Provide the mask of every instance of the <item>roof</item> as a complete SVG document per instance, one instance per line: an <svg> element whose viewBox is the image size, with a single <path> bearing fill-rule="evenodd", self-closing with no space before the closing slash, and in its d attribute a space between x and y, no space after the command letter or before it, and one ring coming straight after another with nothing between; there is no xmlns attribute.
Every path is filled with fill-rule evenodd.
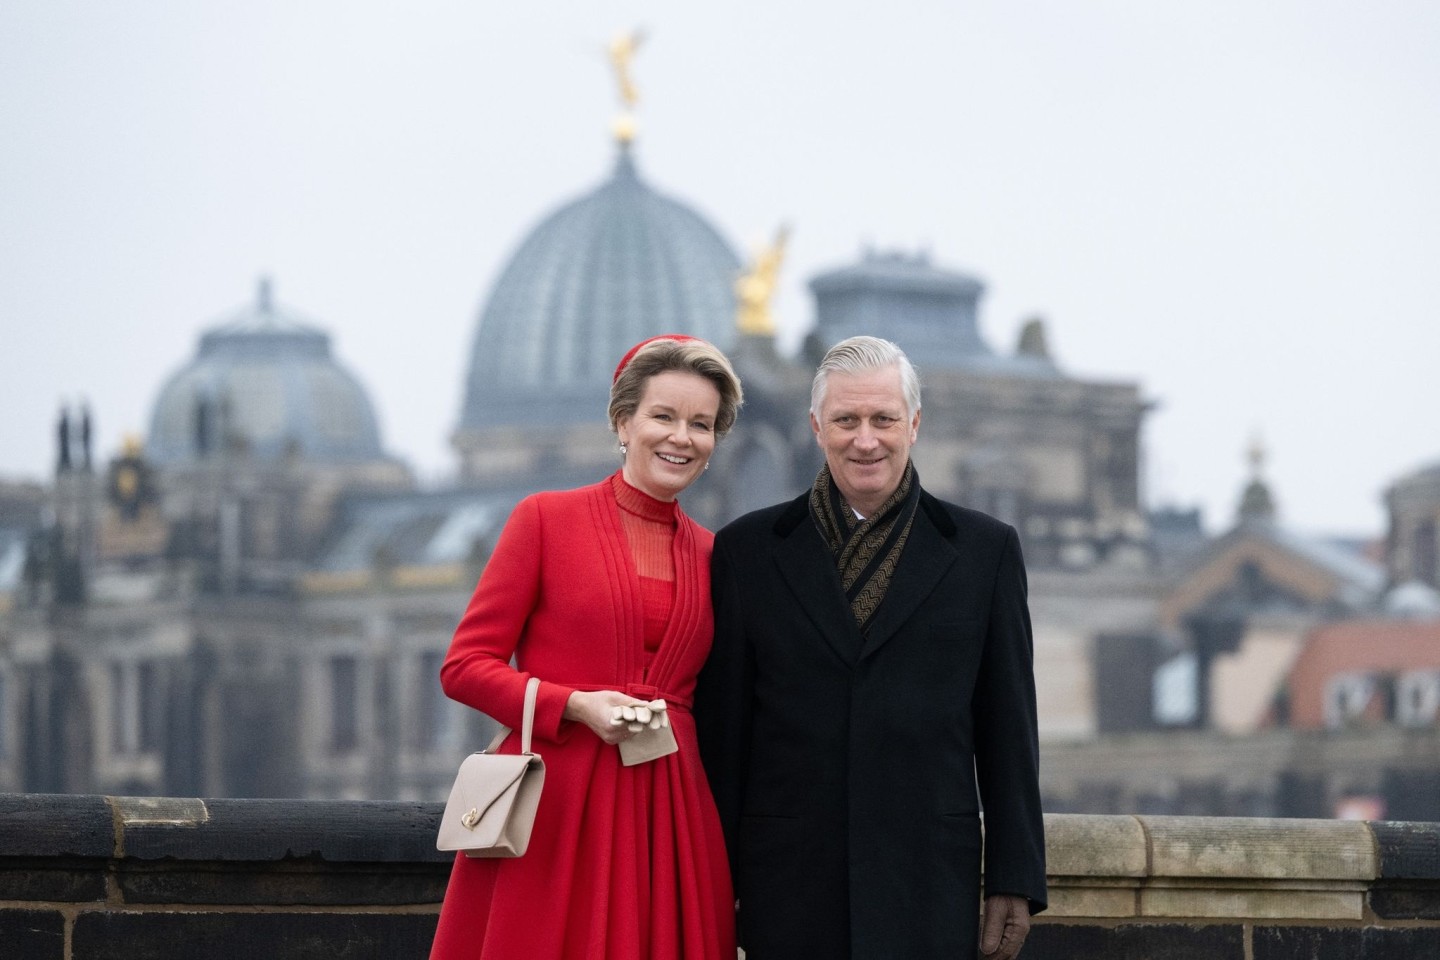
<svg viewBox="0 0 1440 960"><path fill-rule="evenodd" d="M1429 671L1440 672L1440 618L1426 620L1372 619L1347 621L1319 627L1308 635L1290 673L1291 723L1298 727L1318 727L1324 725L1327 687L1335 676L1346 674L1399 676L1403 674Z"/></svg>
<svg viewBox="0 0 1440 960"><path fill-rule="evenodd" d="M477 540L492 540L521 496L517 493L483 493L467 491L448 491L435 493L414 493L359 499L347 503L328 544L312 566L314 570L334 573L371 569L382 556L385 563L400 566L433 566L467 562Z"/></svg>
<svg viewBox="0 0 1440 960"><path fill-rule="evenodd" d="M1278 527L1272 527L1266 532L1275 542L1303 557L1317 566L1333 574L1342 583L1343 601L1352 606L1370 601L1384 587L1386 576L1384 568L1373 560L1347 547L1344 542L1323 538L1298 534Z"/></svg>
<svg viewBox="0 0 1440 960"><path fill-rule="evenodd" d="M655 192L639 177L628 147L622 147L612 176L598 188L552 213L524 238L491 292L476 329L460 420L460 429L510 425L603 421L611 376L617 360L636 342L660 333L677 332L701 337L726 350L735 338L734 286L741 263L715 228L688 206Z"/></svg>
<svg viewBox="0 0 1440 960"><path fill-rule="evenodd" d="M262 281L256 302L201 336L195 357L167 380L153 407L147 455L160 465L196 461L224 443L241 443L250 456L274 460L293 453L313 460L347 462L384 459L377 419L367 393L356 377L333 358L328 334L280 311L272 302L268 282Z"/></svg>
<svg viewBox="0 0 1440 960"><path fill-rule="evenodd" d="M959 297L974 301L979 299L984 291L984 283L969 274L932 265L928 254L907 255L896 251L882 252L867 250L858 263L816 274L810 281L810 289L818 295L869 290L879 290Z"/></svg>
<svg viewBox="0 0 1440 960"><path fill-rule="evenodd" d="M960 369L996 375L1050 378L1062 376L1049 356L1035 353L999 355L982 339L978 326L978 306L985 285L973 276L933 264L927 254L866 251L858 262L815 275L809 285L816 298L816 336L824 349L849 337L864 334L885 338L901 346L922 373L944 369Z"/></svg>
<svg viewBox="0 0 1440 960"><path fill-rule="evenodd" d="M1377 600L1386 580L1383 567L1363 555L1346 548L1341 542L1293 533L1272 522L1249 522L1239 525L1199 552L1162 601L1162 616L1166 623L1176 623L1190 612L1219 604L1246 613L1285 610L1329 616L1341 611L1365 609Z"/></svg>

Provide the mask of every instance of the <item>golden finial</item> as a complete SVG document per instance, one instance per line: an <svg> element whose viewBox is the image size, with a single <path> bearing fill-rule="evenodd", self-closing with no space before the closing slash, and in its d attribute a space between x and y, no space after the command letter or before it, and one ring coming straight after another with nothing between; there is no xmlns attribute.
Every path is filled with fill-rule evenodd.
<svg viewBox="0 0 1440 960"><path fill-rule="evenodd" d="M636 29L627 34L619 34L608 44L607 53L615 72L622 112L614 121L612 127L617 141L628 144L634 140L637 130L637 124L634 114L634 109L640 97L631 72L632 60L646 36L642 30Z"/></svg>
<svg viewBox="0 0 1440 960"><path fill-rule="evenodd" d="M778 280L779 271L782 264L789 233L789 225L782 225L777 231L774 242L756 249L750 268L738 277L735 286L737 301L737 327L741 333L774 337L776 330L770 305Z"/></svg>
<svg viewBox="0 0 1440 960"><path fill-rule="evenodd" d="M141 438L137 433L129 432L124 435L122 442L122 456L129 459L138 458L143 454L143 442Z"/></svg>

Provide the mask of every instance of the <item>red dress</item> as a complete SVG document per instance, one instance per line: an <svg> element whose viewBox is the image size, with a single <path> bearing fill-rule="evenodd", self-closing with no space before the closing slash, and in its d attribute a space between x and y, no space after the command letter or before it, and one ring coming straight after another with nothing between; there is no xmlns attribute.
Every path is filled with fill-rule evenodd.
<svg viewBox="0 0 1440 960"><path fill-rule="evenodd" d="M733 896L721 828L697 750L690 705L696 678L712 642L709 569L713 536L672 505L648 499L617 476L574 491L536 494L520 502L507 523L455 635L440 676L447 695L518 729L526 682L532 674L542 680L537 700L534 747L546 763L546 780L529 849L522 858L503 860L456 857L431 955L432 960L735 960ZM643 699L666 698L680 751L651 762L625 768L615 746L605 744L584 725L561 720L567 698L575 690L617 689ZM637 504L651 523L668 511L673 515L673 600L657 646L647 651L645 621L656 623L657 584L636 569L616 491L633 511ZM517 751L518 734L511 735L501 752Z"/></svg>

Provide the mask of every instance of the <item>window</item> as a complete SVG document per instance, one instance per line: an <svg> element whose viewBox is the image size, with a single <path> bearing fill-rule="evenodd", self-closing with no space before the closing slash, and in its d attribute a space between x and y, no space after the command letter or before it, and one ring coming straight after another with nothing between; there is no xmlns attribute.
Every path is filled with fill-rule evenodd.
<svg viewBox="0 0 1440 960"><path fill-rule="evenodd" d="M1395 719L1402 725L1412 727L1424 727L1435 726L1440 720L1440 672L1430 671L1412 671L1401 675L1396 685Z"/></svg>
<svg viewBox="0 0 1440 960"><path fill-rule="evenodd" d="M138 664L138 691L140 714L139 732L140 736L140 748L145 751L159 751L162 747L164 738L165 710L168 700L162 665L151 661Z"/></svg>
<svg viewBox="0 0 1440 960"><path fill-rule="evenodd" d="M428 751L441 750L452 746L456 738L456 714L454 705L444 694L439 682L439 672L444 659L444 652L436 650L423 652L417 659L417 672L415 684L415 719L412 747Z"/></svg>
<svg viewBox="0 0 1440 960"><path fill-rule="evenodd" d="M1326 687L1325 704L1325 724L1328 729L1339 729L1355 723L1365 717L1377 690L1375 678L1365 672L1338 674L1331 677Z"/></svg>
<svg viewBox="0 0 1440 960"><path fill-rule="evenodd" d="M359 691L358 664L356 658L349 656L332 657L329 663L329 678L331 711L330 744L332 751L338 753L352 752L358 746L359 732L358 699Z"/></svg>
<svg viewBox="0 0 1440 960"><path fill-rule="evenodd" d="M1162 726L1186 726L1194 723L1199 715L1198 691L1200 662L1192 651L1173 656L1156 670L1152 680L1152 691L1155 721Z"/></svg>
<svg viewBox="0 0 1440 960"><path fill-rule="evenodd" d="M138 752L140 741L139 704L140 696L137 671L134 662L114 662L110 668L111 747L113 753L123 755Z"/></svg>
<svg viewBox="0 0 1440 960"><path fill-rule="evenodd" d="M438 677L440 654L427 650L418 657L415 687L415 722L412 746L421 749L430 749L434 747L443 719L436 694L439 688Z"/></svg>
<svg viewBox="0 0 1440 960"><path fill-rule="evenodd" d="M112 753L124 755L160 750L163 742L165 695L161 666L153 661L118 661L111 664L110 737Z"/></svg>

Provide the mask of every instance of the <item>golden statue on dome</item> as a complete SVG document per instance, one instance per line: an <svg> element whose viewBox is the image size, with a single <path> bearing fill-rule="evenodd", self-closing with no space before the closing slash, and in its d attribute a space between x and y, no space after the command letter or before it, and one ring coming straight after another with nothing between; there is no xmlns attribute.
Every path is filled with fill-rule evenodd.
<svg viewBox="0 0 1440 960"><path fill-rule="evenodd" d="M741 334L774 337L776 328L771 309L771 302L776 288L789 234L789 225L781 225L772 244L761 246L755 253L750 266L736 279L735 288L737 303L737 327Z"/></svg>
<svg viewBox="0 0 1440 960"><path fill-rule="evenodd" d="M617 141L627 144L633 141L637 132L637 123L633 111L640 98L630 69L635 55L645 38L644 31L637 29L627 34L619 34L607 45L607 54L615 73L622 110L613 123L612 128Z"/></svg>

